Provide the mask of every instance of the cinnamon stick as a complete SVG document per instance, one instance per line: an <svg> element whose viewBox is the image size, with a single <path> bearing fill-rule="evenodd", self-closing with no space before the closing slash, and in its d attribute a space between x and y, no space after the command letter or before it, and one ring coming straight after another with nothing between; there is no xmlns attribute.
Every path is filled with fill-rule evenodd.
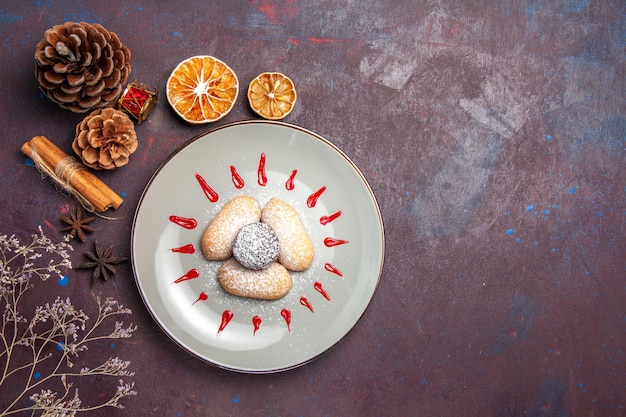
<svg viewBox="0 0 626 417"><path fill-rule="evenodd" d="M84 166L68 155L44 136L36 136L21 146L21 151L33 160L39 169L53 178L59 185L75 194L78 199L85 201L97 212L103 212L110 208L116 209L122 204L123 199ZM63 172L58 172L61 167ZM67 165L67 169L63 168Z"/></svg>

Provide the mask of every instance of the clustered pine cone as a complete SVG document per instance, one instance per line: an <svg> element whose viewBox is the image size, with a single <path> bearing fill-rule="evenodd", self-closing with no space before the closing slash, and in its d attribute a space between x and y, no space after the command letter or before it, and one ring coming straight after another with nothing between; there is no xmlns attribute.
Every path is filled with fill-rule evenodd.
<svg viewBox="0 0 626 417"><path fill-rule="evenodd" d="M129 157L138 147L137 137L132 120L124 112L111 108L95 110L87 116L76 126L76 136L72 144L72 149L82 160L85 165L96 170L111 170L126 165L129 161Z"/></svg>
<svg viewBox="0 0 626 417"><path fill-rule="evenodd" d="M98 24L67 22L46 30L44 37L37 45L35 54L36 66L36 75L42 91L52 100L64 108L80 113L99 108L112 106L119 96L131 70L130 60L131 56L129 49L122 45L117 35Z"/></svg>

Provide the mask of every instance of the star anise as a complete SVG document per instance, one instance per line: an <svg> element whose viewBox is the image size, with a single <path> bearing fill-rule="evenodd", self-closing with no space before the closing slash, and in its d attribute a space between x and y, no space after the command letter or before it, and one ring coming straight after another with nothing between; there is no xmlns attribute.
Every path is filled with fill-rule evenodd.
<svg viewBox="0 0 626 417"><path fill-rule="evenodd" d="M84 255L91 261L77 267L77 269L93 269L92 284L96 282L97 280L102 279L106 281L111 276L115 274L116 270L113 265L119 264L124 262L128 259L124 257L118 257L112 256L113 250L113 245L110 246L103 250L102 250L97 241L95 241L95 248L94 252L88 252Z"/></svg>
<svg viewBox="0 0 626 417"><path fill-rule="evenodd" d="M92 216L88 217L84 217L84 213L81 207L77 206L76 210L68 216L61 217L61 221L69 225L60 230L63 232L70 232L69 234L73 237L77 237L81 242L85 241L86 237L85 232L94 232L95 229L90 226L90 223L96 218Z"/></svg>

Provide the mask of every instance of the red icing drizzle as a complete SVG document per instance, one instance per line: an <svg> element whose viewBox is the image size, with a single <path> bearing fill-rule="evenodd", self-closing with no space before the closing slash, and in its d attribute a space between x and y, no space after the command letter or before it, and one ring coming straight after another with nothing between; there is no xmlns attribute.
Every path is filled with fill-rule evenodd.
<svg viewBox="0 0 626 417"><path fill-rule="evenodd" d="M178 225L187 229L192 229L196 227L197 226L197 222L195 219L176 216L172 215L173 216L169 216L169 220L174 223Z"/></svg>
<svg viewBox="0 0 626 417"><path fill-rule="evenodd" d="M200 274L198 270L194 268L190 270L185 274L180 277L174 281L174 283L178 283L186 281L192 279L198 278Z"/></svg>
<svg viewBox="0 0 626 417"><path fill-rule="evenodd" d="M188 244L183 246L175 248L171 248L172 252L187 254L191 254L195 253L195 248L193 244Z"/></svg>
<svg viewBox="0 0 626 417"><path fill-rule="evenodd" d="M300 299L300 304L307 308L313 313L314 313L314 310L312 306L306 297L302 296Z"/></svg>
<svg viewBox="0 0 626 417"><path fill-rule="evenodd" d="M281 317L282 316L286 323L288 328L288 331L291 331L290 324L291 326L291 311L285 308L283 308L280 313Z"/></svg>
<svg viewBox="0 0 626 417"><path fill-rule="evenodd" d="M262 320L260 316L256 315L252 318L253 328L254 326L253 335L255 335L256 333L259 329L262 322Z"/></svg>
<svg viewBox="0 0 626 417"><path fill-rule="evenodd" d="M314 289L320 293L324 298L330 301L330 297L326 291L325 291L320 282L315 282L314 285Z"/></svg>
<svg viewBox="0 0 626 417"><path fill-rule="evenodd" d="M326 189L326 186L322 186L319 190L309 196L307 200L307 205L310 209L311 208L315 207L317 201L321 195Z"/></svg>
<svg viewBox="0 0 626 417"><path fill-rule="evenodd" d="M342 276L343 276L341 272L335 267L331 264L330 263L326 263L324 266L325 270L329 272L333 273L341 277Z"/></svg>
<svg viewBox="0 0 626 417"><path fill-rule="evenodd" d="M226 311L223 311L222 316L221 323L217 333L219 335L226 327L232 319L233 315L232 311L228 310L224 310Z"/></svg>
<svg viewBox="0 0 626 417"><path fill-rule="evenodd" d="M195 177L202 189L205 195L209 200L210 201L214 203L218 201L219 197L217 193L209 186L205 180L200 174L196 173L195 172Z"/></svg>
<svg viewBox="0 0 626 417"><path fill-rule="evenodd" d="M258 169L257 173L258 177L258 184L264 187L267 183L267 179L265 171L265 167L266 157L265 153L261 153Z"/></svg>
<svg viewBox="0 0 626 417"><path fill-rule="evenodd" d="M232 181L234 185L237 189L240 189L244 187L244 181L241 176L237 172L235 167L231 165L230 167L232 179Z"/></svg>
<svg viewBox="0 0 626 417"><path fill-rule="evenodd" d="M320 218L320 223L323 225L325 225L333 221L339 217L342 213L343 212L339 211L327 216L325 215Z"/></svg>
<svg viewBox="0 0 626 417"><path fill-rule="evenodd" d="M205 292L201 292L197 299L192 304L192 305L198 302L199 301L206 301L208 298L208 294Z"/></svg>
<svg viewBox="0 0 626 417"><path fill-rule="evenodd" d="M297 173L297 169L294 169L292 172L285 185L286 189L289 191L293 190L295 186L294 184L294 180Z"/></svg>
<svg viewBox="0 0 626 417"><path fill-rule="evenodd" d="M324 239L324 245L328 247L332 247L345 244L349 242L346 240L336 239L328 237Z"/></svg>

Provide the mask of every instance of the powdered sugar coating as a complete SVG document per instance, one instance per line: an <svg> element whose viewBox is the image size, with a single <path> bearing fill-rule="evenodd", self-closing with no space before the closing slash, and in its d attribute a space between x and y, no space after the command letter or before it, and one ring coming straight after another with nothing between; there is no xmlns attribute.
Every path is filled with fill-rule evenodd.
<svg viewBox="0 0 626 417"><path fill-rule="evenodd" d="M209 224L202 237L201 243L203 252L207 260L214 261L224 260L232 256L232 247L238 232L244 226L248 224L258 222L260 218L260 206L255 198L247 196L240 196L232 199L226 204Z"/></svg>
<svg viewBox="0 0 626 417"><path fill-rule="evenodd" d="M256 222L243 226L238 233L233 246L233 255L244 267L255 270L263 269L275 261L279 257L280 248L278 239L271 226L264 223Z"/></svg>
<svg viewBox="0 0 626 417"><path fill-rule="evenodd" d="M271 263L268 267L258 270L254 270L246 268L239 263L236 259L231 258L222 265L218 271L218 280L225 291L233 295L244 297L269 300L279 299L288 293L292 285L292 279L290 274L285 267L276 262Z"/></svg>
<svg viewBox="0 0 626 417"><path fill-rule="evenodd" d="M279 240L280 250L278 261L289 270L294 271L303 271L311 266L314 256L314 249L313 244L296 210L288 203L278 198L272 198L261 211L261 221L271 226Z"/></svg>

